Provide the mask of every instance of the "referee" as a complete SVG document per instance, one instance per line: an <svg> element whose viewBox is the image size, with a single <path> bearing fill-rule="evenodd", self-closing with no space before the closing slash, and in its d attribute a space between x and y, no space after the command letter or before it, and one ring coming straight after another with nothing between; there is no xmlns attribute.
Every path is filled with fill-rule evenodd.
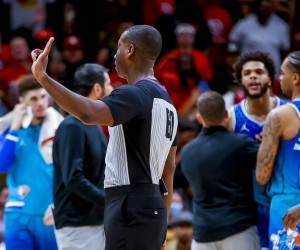
<svg viewBox="0 0 300 250"><path fill-rule="evenodd" d="M50 38L44 50L36 49L32 51L33 66L32 71L34 75L59 105L69 113L76 117L86 124L96 124L109 125L110 140L107 148L105 177L104 184L106 196L106 205L104 217L104 225L106 237L106 250L160 250L165 240L167 228L167 217L171 202L175 167L175 157L177 145L176 135L178 122L176 111L166 90L154 77L154 64L161 50L162 42L160 33L153 27L146 25L134 25L123 32L118 42L118 49L115 56L116 70L119 76L125 78L129 84L117 88L108 96L100 101L93 101L73 93L51 78L46 73L47 61L54 39ZM36 60L36 54L40 55Z"/></svg>

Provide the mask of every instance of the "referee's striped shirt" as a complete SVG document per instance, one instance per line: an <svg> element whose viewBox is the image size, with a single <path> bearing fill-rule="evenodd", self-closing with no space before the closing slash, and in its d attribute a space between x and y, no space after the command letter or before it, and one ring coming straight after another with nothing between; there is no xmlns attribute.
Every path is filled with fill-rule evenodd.
<svg viewBox="0 0 300 250"><path fill-rule="evenodd" d="M165 88L161 86L158 82L145 78L131 85L125 85L116 89L107 97L103 99L110 109L114 120L114 126L109 127L110 138L106 155L106 165L104 186L105 188L124 185L141 184L158 184L163 172L165 162L171 147L177 143L176 138L178 122L177 113Z"/></svg>

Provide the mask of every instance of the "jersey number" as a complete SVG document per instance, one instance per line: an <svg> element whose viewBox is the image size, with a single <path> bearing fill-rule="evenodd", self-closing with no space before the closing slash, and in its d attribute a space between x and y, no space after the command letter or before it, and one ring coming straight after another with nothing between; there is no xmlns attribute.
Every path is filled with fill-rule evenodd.
<svg viewBox="0 0 300 250"><path fill-rule="evenodd" d="M172 139L174 124L174 113L170 110L167 108L166 109L167 118L166 129L166 138L170 139L171 142Z"/></svg>

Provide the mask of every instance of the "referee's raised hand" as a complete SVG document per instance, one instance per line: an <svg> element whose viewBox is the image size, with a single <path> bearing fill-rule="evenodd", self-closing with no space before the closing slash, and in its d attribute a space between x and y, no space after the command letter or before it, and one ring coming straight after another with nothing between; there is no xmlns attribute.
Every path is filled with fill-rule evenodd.
<svg viewBox="0 0 300 250"><path fill-rule="evenodd" d="M48 56L51 50L53 42L54 42L54 37L51 37L48 41L44 49L45 50L38 49L34 49L31 53L31 55L33 62L31 69L33 74L38 81L45 75L46 75L46 71L48 63Z"/></svg>

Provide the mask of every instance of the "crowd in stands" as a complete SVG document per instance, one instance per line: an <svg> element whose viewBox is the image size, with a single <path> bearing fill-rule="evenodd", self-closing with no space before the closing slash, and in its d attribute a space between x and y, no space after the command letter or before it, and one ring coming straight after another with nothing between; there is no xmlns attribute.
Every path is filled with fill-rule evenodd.
<svg viewBox="0 0 300 250"><path fill-rule="evenodd" d="M272 87L273 94L283 97L279 85L280 65L288 52L300 49L300 2L289 0L169 0L104 0L100 1L90 0L58 0L18 1L0 0L0 117L7 115L19 103L17 89L19 81L22 77L31 73L32 60L30 53L33 48L43 48L50 37L55 37L55 44L49 59L48 74L69 89L74 90L74 74L77 68L86 63L97 63L108 68L112 87L117 88L127 82L118 76L115 70L114 57L120 35L125 29L135 24L147 24L156 27L161 33L163 40L163 47L154 69L156 78L166 87L177 111L179 119L178 134L177 168L175 173L173 202L169 220L171 232L168 236L170 241L169 250L190 249L192 238L192 193L189 183L182 173L180 162L181 148L197 135L201 129L201 125L196 121L196 101L201 94L210 90L216 91L223 96L227 109L245 98L243 90L233 77L233 66L240 54L253 51L267 52L275 62L276 74ZM3 205L7 196L5 186L0 186L0 242L3 241ZM53 101L51 105L63 116L68 115ZM0 181L5 183L5 174Z"/></svg>

